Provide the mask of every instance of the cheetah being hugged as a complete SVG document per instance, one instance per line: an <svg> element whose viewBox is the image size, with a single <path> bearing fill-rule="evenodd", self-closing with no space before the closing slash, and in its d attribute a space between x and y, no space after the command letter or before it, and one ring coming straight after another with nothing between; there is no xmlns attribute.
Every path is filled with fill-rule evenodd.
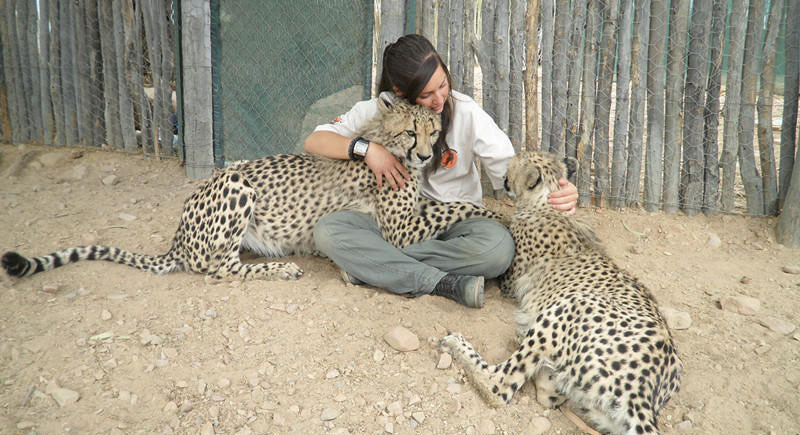
<svg viewBox="0 0 800 435"><path fill-rule="evenodd" d="M383 93L378 100L380 114L366 125L360 136L383 145L403 162L412 178L403 190L395 191L387 183L379 190L372 172L363 161L336 160L314 155L273 155L257 160L240 162L218 171L185 202L182 216L170 250L165 254L157 256L137 254L121 249L96 245L70 248L40 257L28 258L14 252L4 253L1 264L8 274L15 277L28 276L81 260L105 260L160 274L183 269L206 274L213 279L298 279L303 271L293 263L269 263L245 264L240 261L240 250L245 249L267 257L301 254L318 254L313 241L313 227L321 217L329 213L346 209L363 211L374 215L385 239L399 247L430 239L455 222L470 217L494 217L490 211L465 203L442 203L419 199L419 174L431 156L441 128L440 117L427 107L410 104L390 93Z"/></svg>
<svg viewBox="0 0 800 435"><path fill-rule="evenodd" d="M517 197L511 230L516 246L516 256L502 286L520 300L521 308L515 316L520 347L506 360L494 366L485 362L462 335L453 333L442 339L442 346L463 365L469 377L487 400L496 405L507 403L526 381L533 378L538 402L547 407L553 407L569 400L577 412L603 432L618 434L657 434L657 412L679 388L682 364L675 350L670 333L649 291L638 281L613 263L599 246L593 232L574 218L567 217L547 204L547 195L558 188L557 180L566 174L566 164L554 154L527 151L514 157L507 173L507 186ZM575 170L574 159L567 162Z"/></svg>

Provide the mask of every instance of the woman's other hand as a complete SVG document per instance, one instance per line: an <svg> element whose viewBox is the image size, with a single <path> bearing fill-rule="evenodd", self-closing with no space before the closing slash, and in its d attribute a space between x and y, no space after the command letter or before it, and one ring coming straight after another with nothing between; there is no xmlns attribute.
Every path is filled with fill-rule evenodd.
<svg viewBox="0 0 800 435"><path fill-rule="evenodd" d="M565 212L569 216L574 215L576 211L579 196L577 188L565 178L558 179L559 186L563 186L559 190L551 193L548 198L548 203L552 205L554 209Z"/></svg>

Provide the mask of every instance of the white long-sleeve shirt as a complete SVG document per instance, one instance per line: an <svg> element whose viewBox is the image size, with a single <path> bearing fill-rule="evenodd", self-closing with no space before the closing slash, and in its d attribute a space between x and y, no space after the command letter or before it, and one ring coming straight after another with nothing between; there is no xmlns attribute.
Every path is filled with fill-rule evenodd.
<svg viewBox="0 0 800 435"><path fill-rule="evenodd" d="M494 189L500 189L511 158L514 154L514 149L507 135L501 130L490 116L472 98L452 90L452 96L454 103L454 113L449 131L446 137L446 143L455 153L456 163L451 167L442 166L422 180L422 192L426 197L445 202L464 201L483 206L480 176L476 162L480 161ZM314 131L328 131L353 138L366 122L378 115L377 98L357 103L346 113L337 118L334 122L317 126Z"/></svg>

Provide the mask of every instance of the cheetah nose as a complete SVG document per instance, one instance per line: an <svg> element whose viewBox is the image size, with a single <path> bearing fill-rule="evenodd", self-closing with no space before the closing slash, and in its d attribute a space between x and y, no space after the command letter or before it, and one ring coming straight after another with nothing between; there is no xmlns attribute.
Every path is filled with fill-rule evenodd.
<svg viewBox="0 0 800 435"><path fill-rule="evenodd" d="M420 162L424 162L430 159L431 155L429 154L425 155L423 154L417 153L418 158Z"/></svg>

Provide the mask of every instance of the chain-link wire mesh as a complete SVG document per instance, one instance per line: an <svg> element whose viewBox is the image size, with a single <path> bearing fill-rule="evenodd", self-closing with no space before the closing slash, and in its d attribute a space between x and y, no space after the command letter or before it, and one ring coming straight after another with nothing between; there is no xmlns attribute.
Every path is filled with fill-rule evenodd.
<svg viewBox="0 0 800 435"><path fill-rule="evenodd" d="M87 0L78 2L50 0L8 0L0 7L0 44L2 59L0 106L0 131L5 142L63 145L107 146L133 152L141 150L148 154L173 155L174 95L170 84L174 81L172 39L171 0Z"/></svg>
<svg viewBox="0 0 800 435"><path fill-rule="evenodd" d="M779 198L775 172L792 170L778 167L773 148L779 136L772 131L782 129L784 52L785 17L795 13L778 0L757 0L730 2L726 0L613 0L609 1L565 0L522 1L418 0L423 6L422 26L417 26L453 61L453 47L465 47L463 56L476 57L479 69L473 95L511 137L518 149L524 149L518 131L525 131L524 118L507 116L509 111L525 110L520 97L508 99L518 80L497 58L512 55L523 47L508 44L520 27L514 20L521 6L540 5L536 13L540 61L538 70L539 140L542 148L578 158L582 169L576 180L582 203L616 207L641 206L648 210L699 212L732 211L756 216L775 215ZM463 6L477 13L477 25L465 33L464 41L448 41L441 25L423 25Z"/></svg>
<svg viewBox="0 0 800 435"><path fill-rule="evenodd" d="M347 110L356 102L368 98L372 63L373 7L371 1L360 0L271 2L252 0L214 0L212 4L212 34L217 31L218 37L213 47L215 75L215 98L222 102L214 115L217 159L221 153L226 162L261 157L268 154L302 151L302 142L315 126L330 121Z"/></svg>

